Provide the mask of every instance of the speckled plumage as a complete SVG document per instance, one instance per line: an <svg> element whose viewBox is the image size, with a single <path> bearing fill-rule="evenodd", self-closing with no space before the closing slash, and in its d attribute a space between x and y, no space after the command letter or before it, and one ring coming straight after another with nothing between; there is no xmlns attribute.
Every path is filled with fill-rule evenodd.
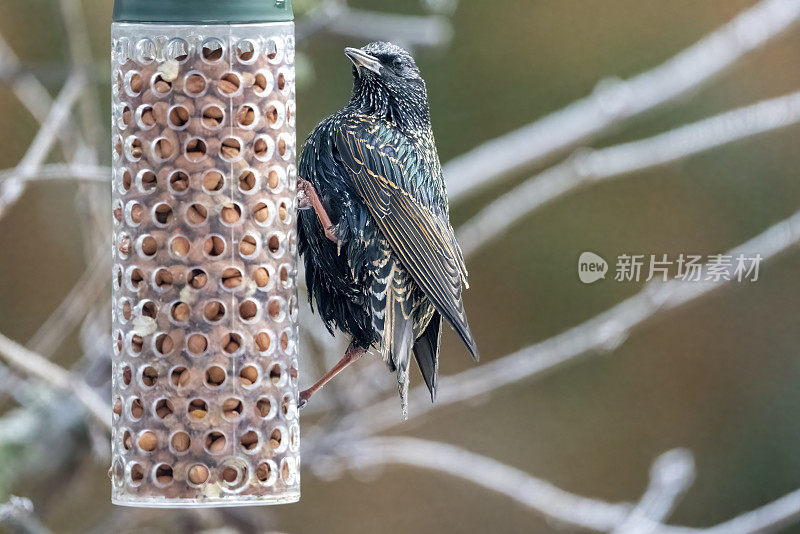
<svg viewBox="0 0 800 534"><path fill-rule="evenodd" d="M380 74L354 65L354 89L350 104L324 120L309 135L299 161L299 176L312 184L332 221L339 245L329 240L313 210L301 210L298 225L299 249L304 258L309 299L331 331L335 328L352 335L355 346L378 348L390 369L396 371L404 410L412 348L433 399L436 387L441 317L446 318L477 358L477 348L471 335L461 299L461 285L466 283L466 269L450 223L445 185L431 127L426 88L413 59L404 50L389 43L371 43L361 49L380 62Z"/></svg>

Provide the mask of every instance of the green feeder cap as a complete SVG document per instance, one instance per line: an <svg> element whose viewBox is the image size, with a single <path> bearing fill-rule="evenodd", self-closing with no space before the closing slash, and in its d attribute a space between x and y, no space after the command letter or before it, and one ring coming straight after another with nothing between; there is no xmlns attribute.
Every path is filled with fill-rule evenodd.
<svg viewBox="0 0 800 534"><path fill-rule="evenodd" d="M289 21L294 20L290 0L114 0L113 22L140 23L203 24L239 24Z"/></svg>

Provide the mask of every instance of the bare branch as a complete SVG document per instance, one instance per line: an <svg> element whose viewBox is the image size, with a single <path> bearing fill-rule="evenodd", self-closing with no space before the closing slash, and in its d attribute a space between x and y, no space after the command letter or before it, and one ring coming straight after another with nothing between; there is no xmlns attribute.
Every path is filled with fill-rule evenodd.
<svg viewBox="0 0 800 534"><path fill-rule="evenodd" d="M647 284L640 292L593 318L560 334L483 365L440 379L435 405L431 403L425 386L418 386L411 391L409 404L415 408L408 416L415 417L448 405L475 398L501 387L520 382L556 369L588 353L613 350L623 343L631 331L641 326L657 315L699 298L730 283L724 279L717 282L706 280L707 264L700 281L692 282L673 280L665 283L654 281ZM734 256L741 254L751 255L759 254L764 261L773 257L800 241L800 211L727 253ZM369 433L379 432L401 422L395 399L391 398L353 413L341 419L339 427Z"/></svg>
<svg viewBox="0 0 800 534"><path fill-rule="evenodd" d="M41 325L34 335L28 340L27 346L36 353L44 355L50 355L64 338L64 334L72 330L86 317L91 305L95 303L102 293L109 281L107 274L111 268L110 264L111 260L106 247L101 247L83 274L59 305ZM103 304L108 302L103 298Z"/></svg>
<svg viewBox="0 0 800 534"><path fill-rule="evenodd" d="M15 176L21 181L28 182L34 181L55 180L85 181L90 182L110 183L111 179L111 167L89 164L59 163L43 165L21 176L16 168L10 169L0 170L0 182Z"/></svg>
<svg viewBox="0 0 800 534"><path fill-rule="evenodd" d="M598 150L582 150L562 163L534 176L490 203L459 228L458 237L465 257L470 256L536 209L567 193L589 184L672 162L730 143L800 123L800 91L726 112L652 137Z"/></svg>
<svg viewBox="0 0 800 534"><path fill-rule="evenodd" d="M668 517L676 505L679 499L688 489L694 480L695 474L695 466L692 454L687 449L673 449L659 456L651 467L649 485L643 496L624 522L614 530L615 534L648 534L656 531L660 523Z"/></svg>
<svg viewBox="0 0 800 534"><path fill-rule="evenodd" d="M0 184L0 218L7 208L18 200L24 191L24 177L34 172L40 166L47 155L54 141L56 134L69 116L70 108L80 95L86 79L80 74L72 74L64 85L58 97L51 107L47 117L43 122L31 145L11 176Z"/></svg>
<svg viewBox="0 0 800 534"><path fill-rule="evenodd" d="M346 459L355 469L390 463L404 464L439 471L465 480L508 497L531 509L564 523L596 531L607 531L622 523L628 515L631 506L624 504L613 504L572 494L554 486L550 483L488 457L474 453L452 445L414 438L398 437L386 437L357 442L346 455Z"/></svg>
<svg viewBox="0 0 800 534"><path fill-rule="evenodd" d="M746 513L706 530L706 532L714 534L763 534L780 531L785 528L796 523L800 520L800 488L764 506Z"/></svg>
<svg viewBox="0 0 800 534"><path fill-rule="evenodd" d="M741 13L731 21L660 65L626 81L606 80L600 83L592 94L538 120L493 140L489 141L450 161L444 167L450 199L456 200L474 190L492 183L503 175L530 165L575 146L607 130L614 125L642 114L689 93L733 65L751 51L763 45L795 24L800 18L800 3L795 0L762 0L759 4Z"/></svg>
<svg viewBox="0 0 800 534"><path fill-rule="evenodd" d="M107 403L96 394L94 390L87 386L82 380L38 354L29 350L0 333L0 357L13 367L29 375L37 378L54 387L71 393L83 404L91 415L109 431L111 427L111 410Z"/></svg>
<svg viewBox="0 0 800 534"><path fill-rule="evenodd" d="M421 47L434 47L446 44L452 39L453 30L447 18L437 15L418 16L360 10L349 7L344 0L326 0L307 17L298 23L296 34L298 40L306 39L314 33L324 31L331 34L343 36L365 41L380 40L391 40L410 49Z"/></svg>

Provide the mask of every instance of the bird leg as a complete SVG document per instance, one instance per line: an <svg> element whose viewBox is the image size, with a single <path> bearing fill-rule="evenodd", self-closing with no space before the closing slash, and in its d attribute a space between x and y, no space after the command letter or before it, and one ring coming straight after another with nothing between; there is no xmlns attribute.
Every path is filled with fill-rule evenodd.
<svg viewBox="0 0 800 534"><path fill-rule="evenodd" d="M314 385L300 393L298 407L303 408L307 403L310 397L348 366L358 360L368 350L352 343L348 347L343 358L320 379Z"/></svg>
<svg viewBox="0 0 800 534"><path fill-rule="evenodd" d="M297 183L298 199L298 209L304 209L313 208L323 227L326 237L335 243L340 243L331 220L326 211L313 185L308 181L302 178L298 177Z"/></svg>

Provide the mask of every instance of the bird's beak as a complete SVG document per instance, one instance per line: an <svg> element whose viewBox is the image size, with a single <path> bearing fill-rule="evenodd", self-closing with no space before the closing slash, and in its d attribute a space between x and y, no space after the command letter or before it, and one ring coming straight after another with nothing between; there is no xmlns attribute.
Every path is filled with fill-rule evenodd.
<svg viewBox="0 0 800 534"><path fill-rule="evenodd" d="M380 74L381 64L378 59L360 49L357 48L345 47L345 55L353 62L360 76L362 72L362 68L370 70L376 74Z"/></svg>

